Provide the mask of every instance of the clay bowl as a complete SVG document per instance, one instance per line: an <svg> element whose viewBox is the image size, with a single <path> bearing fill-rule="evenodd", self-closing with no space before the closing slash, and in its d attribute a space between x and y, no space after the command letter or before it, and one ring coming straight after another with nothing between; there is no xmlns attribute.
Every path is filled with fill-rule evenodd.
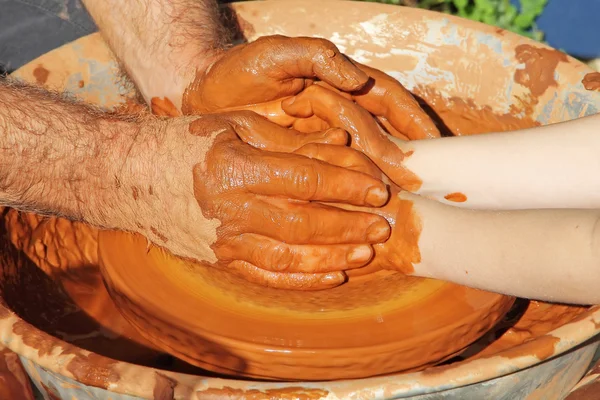
<svg viewBox="0 0 600 400"><path fill-rule="evenodd" d="M92 283L99 273L96 249L96 232L91 228L55 218L45 219L34 215L12 212L3 214L0 236L0 343L17 354L33 383L49 398L133 400L138 399L305 398L347 399L352 398L478 399L487 398L529 399L562 399L585 372L599 343L593 339L600 333L600 307L572 307L519 300L505 319L460 356L427 370L364 379L327 382L264 382L221 378L187 366L173 366L167 357L150 358L144 352L130 353L127 346L146 341L126 325L118 313L99 312L114 306L110 300L80 302L60 282L85 265ZM521 107L521 100L536 99L526 114L543 125L598 113L600 94L584 90L580 80L591 70L571 57L558 62L557 53L539 44L495 28L452 17L417 10L369 3L287 1L282 8L280 2L249 2L235 6L249 39L278 32L293 35L318 35L331 39L354 58L389 72L414 91L423 83L436 90L441 102L451 97L470 99L506 121L512 106ZM129 90L118 79L118 66L98 34L81 39L43 56L16 72L14 76L58 90L67 90L80 99L109 108L124 102ZM532 59L517 58L517 49L528 46L545 54L547 61L529 81L544 88L532 91L521 77L532 66ZM90 326L88 316L95 321L106 339L120 340L120 344L98 346L92 335L79 325ZM55 318L50 326L46 318L79 310L70 324ZM108 298L101 285L83 290ZM64 301L51 301L56 291L62 291Z"/></svg>
<svg viewBox="0 0 600 400"><path fill-rule="evenodd" d="M148 248L145 237L125 233L104 231L99 235L99 255L101 271L110 294L124 316L146 338L169 353L205 369L224 374L269 379L302 380L325 380L359 378L419 368L438 363L456 354L483 335L503 317L513 304L513 298L472 289L440 281L406 277L399 273L386 271L350 278L348 282L336 288L318 291L292 291L273 289L250 283L225 271L184 261L157 247Z"/></svg>

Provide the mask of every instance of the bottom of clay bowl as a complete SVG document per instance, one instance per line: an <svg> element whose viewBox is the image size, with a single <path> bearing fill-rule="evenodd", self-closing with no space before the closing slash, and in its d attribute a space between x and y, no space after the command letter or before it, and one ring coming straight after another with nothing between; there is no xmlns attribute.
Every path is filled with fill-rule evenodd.
<svg viewBox="0 0 600 400"><path fill-rule="evenodd" d="M513 298L471 289L440 281L406 277L398 273L382 271L369 275L350 278L349 282L336 288L316 292L286 291L268 288L249 283L224 271L186 262L156 247L147 248L147 240L140 236L117 232L100 232L99 251L101 269L112 297L125 316L140 333L152 342L175 356L211 371L241 376L293 380L325 380L366 377L419 368L438 363L462 350L483 335L504 316L514 302Z"/></svg>

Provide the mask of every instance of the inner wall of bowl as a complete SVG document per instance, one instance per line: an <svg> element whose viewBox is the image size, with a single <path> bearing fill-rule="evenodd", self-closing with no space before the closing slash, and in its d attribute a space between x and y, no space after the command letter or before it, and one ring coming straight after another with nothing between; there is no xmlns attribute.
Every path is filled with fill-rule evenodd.
<svg viewBox="0 0 600 400"><path fill-rule="evenodd" d="M298 0L289 0L284 7L267 7L250 2L237 5L250 40L266 35L277 34L292 36L317 36L331 40L344 52L357 61L385 71L396 78L411 91L426 85L445 97L455 97L472 100L479 106L490 106L494 112L501 114L510 113L523 115L528 108L528 115L544 125L598 113L599 93L586 91L580 82L591 70L584 64L540 44L494 27L438 13L406 7L393 8L371 3L355 3L341 11L335 1L322 1L319 14ZM534 81L543 80L533 92L528 86L516 82L523 73ZM540 85L545 89L540 93Z"/></svg>

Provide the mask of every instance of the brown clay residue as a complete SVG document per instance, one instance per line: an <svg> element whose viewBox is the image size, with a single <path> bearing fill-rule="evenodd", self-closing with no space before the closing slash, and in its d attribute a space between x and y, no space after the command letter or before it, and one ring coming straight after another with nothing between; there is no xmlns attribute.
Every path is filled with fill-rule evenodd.
<svg viewBox="0 0 600 400"><path fill-rule="evenodd" d="M34 397L27 373L25 371L17 354L7 349L0 350L0 399L11 399L34 400Z"/></svg>
<svg viewBox="0 0 600 400"><path fill-rule="evenodd" d="M594 379L594 381L578 388L569 394L564 400L597 400L600 396L600 381Z"/></svg>
<svg viewBox="0 0 600 400"><path fill-rule="evenodd" d="M514 355L523 354L525 350L519 346L530 342L535 343L536 349L532 350L541 358L550 350L549 343L556 339L548 334L552 331L568 323L575 322L580 318L587 316L587 307L552 304L535 301L520 300L504 320L495 327L493 331L487 334L471 347L471 355L465 353L465 357L474 358L487 358L497 355L504 355L506 351L513 351ZM543 343L537 345L537 339L547 336L553 339L545 338ZM511 358L511 352L506 356Z"/></svg>
<svg viewBox="0 0 600 400"><path fill-rule="evenodd" d="M139 198L139 190L136 186L132 187L132 196L134 200L138 200Z"/></svg>
<svg viewBox="0 0 600 400"><path fill-rule="evenodd" d="M600 91L600 72L593 72L585 75L582 81L582 83L586 90L595 91Z"/></svg>
<svg viewBox="0 0 600 400"><path fill-rule="evenodd" d="M467 201L467 196L462 193L458 192L454 192L454 193L447 194L444 198L449 201L453 202L462 203Z"/></svg>
<svg viewBox="0 0 600 400"><path fill-rule="evenodd" d="M116 383L119 379L119 375L114 369L115 361L103 357L97 354L84 351L77 347L70 344L64 343L61 350L61 355L75 355L67 365L66 369L70 372L77 381L93 386L107 389L111 383ZM20 337L24 344L38 351L38 356L43 357L48 355L55 351L60 344L56 342L56 339L46 334L35 331L32 327L25 322L20 320L15 323L13 327L13 334Z"/></svg>
<svg viewBox="0 0 600 400"><path fill-rule="evenodd" d="M159 373L155 373L155 385L153 391L153 400L174 400L174 389L177 384L176 381L164 375Z"/></svg>
<svg viewBox="0 0 600 400"><path fill-rule="evenodd" d="M453 97L448 99L429 87L420 86L415 88L415 94L422 99L422 104L433 118L444 136L457 136L472 135L484 133L511 131L540 126L538 122L529 117L520 117L516 115L520 110L514 109L512 113L499 114L487 106L481 107L475 104L473 100Z"/></svg>
<svg viewBox="0 0 600 400"><path fill-rule="evenodd" d="M155 97L151 99L151 109L154 114L159 116L168 117L176 117L181 115L181 112L177 108L172 102L171 100L165 97L161 98Z"/></svg>
<svg viewBox="0 0 600 400"><path fill-rule="evenodd" d="M45 84L47 80L50 73L47 69L45 69L41 64L35 68L33 72L33 74L35 78L37 83L41 85Z"/></svg>
<svg viewBox="0 0 600 400"><path fill-rule="evenodd" d="M272 389L264 391L260 391L255 389L247 390L239 389L228 387L224 387L221 389L209 389L197 392L197 400L219 400L223 399L234 400L263 400L267 399L298 400L317 400L327 396L329 392L319 389L310 389L299 387L291 387L280 389Z"/></svg>
<svg viewBox="0 0 600 400"><path fill-rule="evenodd" d="M516 59L521 63L525 64L525 68L515 72L514 81L528 88L534 98L537 98L545 93L548 88L558 86L554 75L557 67L560 62L569 62L567 55L557 50L541 47L537 47L527 44L517 46L515 54Z"/></svg>
<svg viewBox="0 0 600 400"><path fill-rule="evenodd" d="M511 359L522 357L526 355L534 356L541 361L550 358L556 354L555 348L556 344L560 342L560 338L555 337L551 335L544 335L536 338L535 342L532 342L533 347L526 352L518 347L514 347L504 351L500 356ZM494 355L492 355L482 358L489 358L494 357Z"/></svg>
<svg viewBox="0 0 600 400"><path fill-rule="evenodd" d="M381 211L381 215L385 216L390 212L394 213L393 219L388 219L392 228L391 235L387 242L383 244L374 246L376 256L372 264L384 269L390 269L399 271L407 275L414 273L414 264L418 264L421 260L421 256L419 246L419 240L422 229L422 224L419 217L413 208L413 202L409 200L401 199L397 191L388 204Z"/></svg>
<svg viewBox="0 0 600 400"><path fill-rule="evenodd" d="M78 87L81 88L83 88L85 84L83 80L80 80L78 83Z"/></svg>

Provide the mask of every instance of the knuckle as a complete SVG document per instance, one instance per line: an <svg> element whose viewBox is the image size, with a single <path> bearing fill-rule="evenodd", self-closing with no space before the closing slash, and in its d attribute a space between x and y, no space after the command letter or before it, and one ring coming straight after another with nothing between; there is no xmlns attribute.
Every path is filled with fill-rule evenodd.
<svg viewBox="0 0 600 400"><path fill-rule="evenodd" d="M295 257L290 247L282 243L274 246L270 251L268 255L268 261L267 265L274 271L278 272L282 272L295 271L299 266L298 262L297 257Z"/></svg>
<svg viewBox="0 0 600 400"><path fill-rule="evenodd" d="M289 239L289 241L297 243L306 243L312 237L311 228L312 218L309 212L305 211L291 212L286 217L284 227L286 231L286 235Z"/></svg>
<svg viewBox="0 0 600 400"><path fill-rule="evenodd" d="M299 194L303 200L308 200L314 199L317 196L322 185L322 177L316 165L314 164L308 164L296 168L293 180L294 192Z"/></svg>
<svg viewBox="0 0 600 400"><path fill-rule="evenodd" d="M317 48L318 48L323 52L332 51L336 53L338 52L338 48L337 47L334 43L329 40L322 38L312 38L313 42Z"/></svg>

